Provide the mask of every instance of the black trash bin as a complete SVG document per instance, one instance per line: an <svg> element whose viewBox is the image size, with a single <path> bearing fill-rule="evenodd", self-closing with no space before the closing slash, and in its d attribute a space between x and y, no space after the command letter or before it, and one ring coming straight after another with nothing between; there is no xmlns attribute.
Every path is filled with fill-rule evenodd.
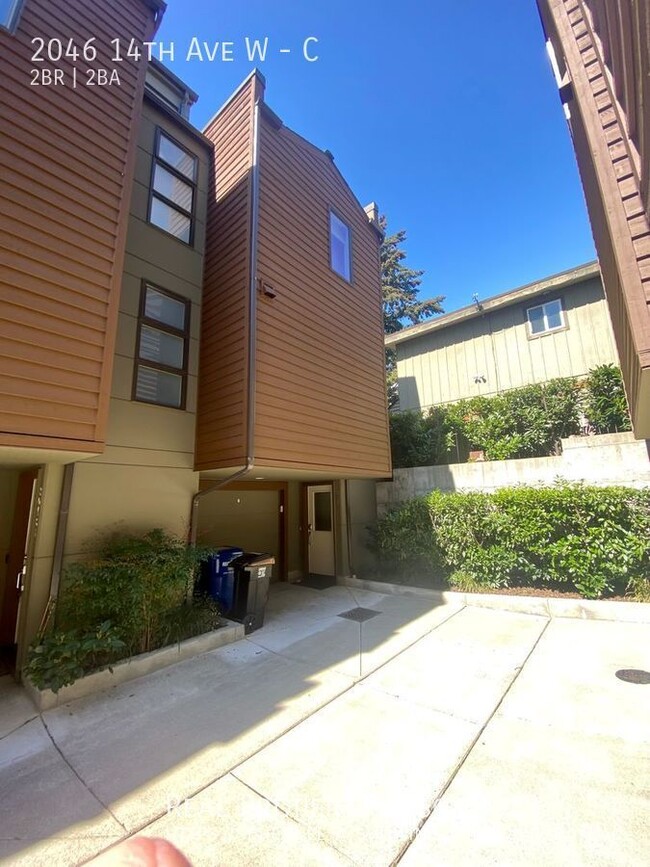
<svg viewBox="0 0 650 867"><path fill-rule="evenodd" d="M235 574L234 587L234 600L232 609L227 612L227 616L244 624L246 635L259 628L263 625L272 570L275 560L271 555L257 552L247 552L230 562Z"/></svg>

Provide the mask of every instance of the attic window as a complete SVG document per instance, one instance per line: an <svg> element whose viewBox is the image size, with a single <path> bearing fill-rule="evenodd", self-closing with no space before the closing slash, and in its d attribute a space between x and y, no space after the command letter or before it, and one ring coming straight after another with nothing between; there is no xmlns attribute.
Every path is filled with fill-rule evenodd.
<svg viewBox="0 0 650 867"><path fill-rule="evenodd" d="M560 299L556 299L537 306L528 308L527 315L530 336L536 336L565 328L564 316Z"/></svg>
<svg viewBox="0 0 650 867"><path fill-rule="evenodd" d="M330 264L332 269L347 281L351 282L350 231L349 226L345 223L334 213L330 210Z"/></svg>
<svg viewBox="0 0 650 867"><path fill-rule="evenodd" d="M3 28L13 33L17 29L19 15L24 4L24 0L0 0L0 28Z"/></svg>

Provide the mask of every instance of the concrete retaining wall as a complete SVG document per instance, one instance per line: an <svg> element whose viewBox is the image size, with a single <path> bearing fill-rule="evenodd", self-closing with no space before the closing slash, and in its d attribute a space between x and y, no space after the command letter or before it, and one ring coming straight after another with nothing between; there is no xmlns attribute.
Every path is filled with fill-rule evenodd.
<svg viewBox="0 0 650 867"><path fill-rule="evenodd" d="M635 440L632 433L621 433L581 437L577 436L562 440L562 454L558 456L504 461L492 461L399 469L394 470L393 482L377 482L377 501L378 515L382 515L389 509L409 499L426 494L436 489L444 491L493 491L499 488L520 484L531 485L549 485L559 478L569 481L579 481L600 486L623 485L634 487L650 487L650 441Z"/></svg>

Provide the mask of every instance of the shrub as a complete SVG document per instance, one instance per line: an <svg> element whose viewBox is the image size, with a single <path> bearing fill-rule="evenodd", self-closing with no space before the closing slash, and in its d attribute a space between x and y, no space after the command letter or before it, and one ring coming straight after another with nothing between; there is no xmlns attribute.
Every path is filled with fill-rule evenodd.
<svg viewBox="0 0 650 867"><path fill-rule="evenodd" d="M99 625L96 629L82 633L55 631L31 648L25 671L35 686L41 689L49 688L56 693L62 687L72 683L90 669L97 668L108 661L114 659L116 654L124 648L124 642L119 639L114 628L108 621Z"/></svg>
<svg viewBox="0 0 650 867"><path fill-rule="evenodd" d="M631 423L620 369L614 364L605 364L592 369L586 382L585 413L590 423L597 433L610 433L631 430Z"/></svg>
<svg viewBox="0 0 650 867"><path fill-rule="evenodd" d="M455 441L451 420L445 407L433 407L426 413L412 411L390 415L390 430L393 464L397 466L416 466L435 465L449 461L450 453Z"/></svg>
<svg viewBox="0 0 650 867"><path fill-rule="evenodd" d="M518 487L500 490L494 493L444 493L437 491L413 501L380 521L376 532L379 550L390 561L431 570L443 568L454 586L494 588L512 586L533 586L574 590L587 598L596 598L618 592L622 594L629 585L641 592L644 585L638 582L650 574L650 492L623 488L599 488L576 485L559 484L549 488Z"/></svg>
<svg viewBox="0 0 650 867"><path fill-rule="evenodd" d="M188 548L183 541L157 529L140 536L117 534L101 540L96 558L74 563L66 570L57 607L55 629L43 637L30 649L26 672L38 688L49 687L55 691L86 673L127 656L148 651L214 629L219 623L219 607L209 599L193 599L197 565L211 553L206 549Z"/></svg>
<svg viewBox="0 0 650 867"><path fill-rule="evenodd" d="M549 455L555 451L561 438L579 432L579 388L573 379L557 379L544 384L532 385L515 389L489 397L478 397L461 401L448 408L451 424L459 436L466 441L468 450L483 450L487 460L498 460Z"/></svg>
<svg viewBox="0 0 650 867"><path fill-rule="evenodd" d="M66 571L57 610L57 628L66 631L80 631L91 625L109 620L118 631L130 654L145 652L163 645L169 630L170 618L183 613L183 607L192 595L197 564L209 554L206 550L186 547L185 542L156 528L142 536L118 534L112 535L100 542L100 549L97 558L72 564Z"/></svg>
<svg viewBox="0 0 650 867"><path fill-rule="evenodd" d="M424 466L466 460L470 451L483 450L487 461L546 456L556 453L562 438L580 433L581 418L584 414L597 433L630 430L630 420L619 368L614 365L601 365L590 372L586 379L558 378L547 382L509 390L489 397L480 396L433 408L426 413L415 411L393 414L390 419L393 466L398 467Z"/></svg>

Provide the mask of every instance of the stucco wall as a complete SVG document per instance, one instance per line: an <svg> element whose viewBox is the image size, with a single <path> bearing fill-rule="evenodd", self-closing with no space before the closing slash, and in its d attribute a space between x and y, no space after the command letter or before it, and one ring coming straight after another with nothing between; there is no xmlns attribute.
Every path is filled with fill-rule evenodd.
<svg viewBox="0 0 650 867"><path fill-rule="evenodd" d="M601 486L610 485L624 485L634 487L650 487L650 441L635 440L631 432L587 437L572 437L562 440L563 452L560 456L502 461L492 461L399 469L394 470L393 481L377 483L377 509L379 515L409 499L426 494L436 489L444 491L492 491L502 487L520 484L533 485L549 485L559 478L569 481L580 481Z"/></svg>

